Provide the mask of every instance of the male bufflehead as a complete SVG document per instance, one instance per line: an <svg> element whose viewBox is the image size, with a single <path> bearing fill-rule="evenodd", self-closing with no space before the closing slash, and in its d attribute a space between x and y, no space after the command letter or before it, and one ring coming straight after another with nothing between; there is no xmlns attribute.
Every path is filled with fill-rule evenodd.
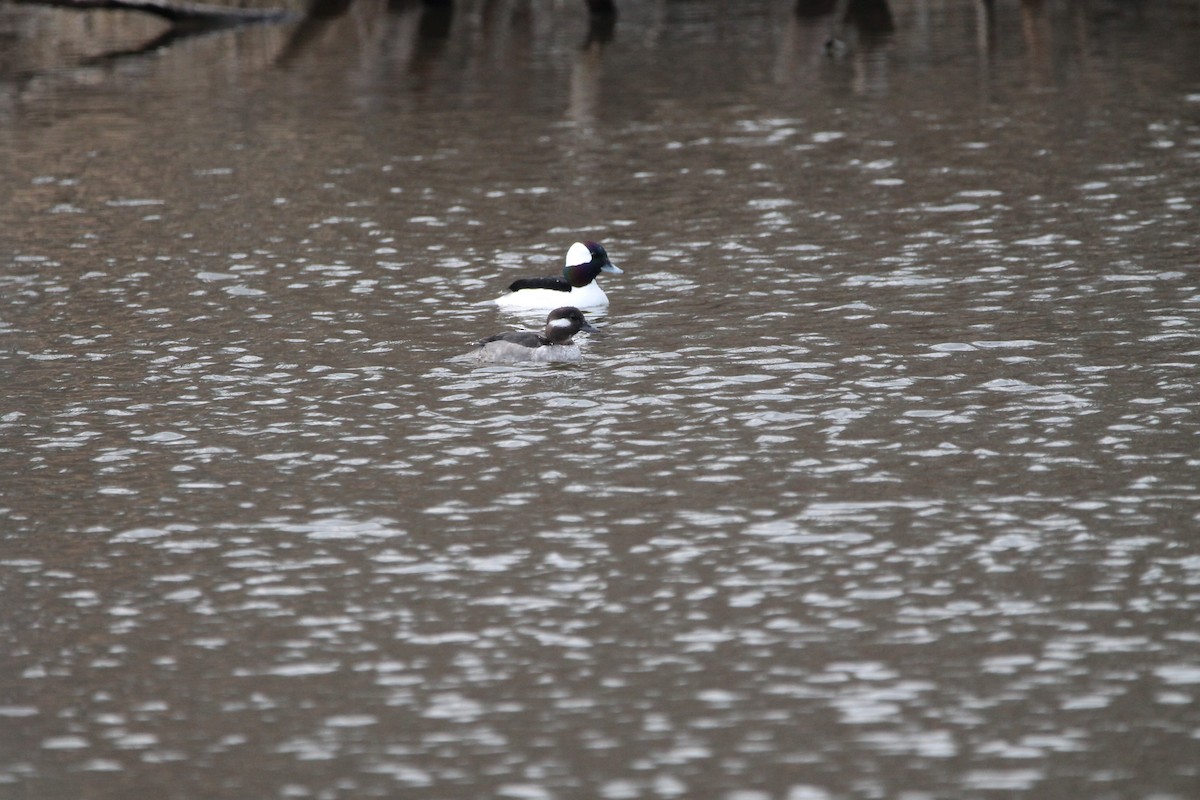
<svg viewBox="0 0 1200 800"><path fill-rule="evenodd" d="M502 295L494 301L501 308L512 310L535 310L559 308L567 301L576 307L589 308L608 306L608 298L594 279L602 272L617 274L624 272L612 264L604 248L598 242L575 242L568 250L561 278L553 277L520 279L509 285L507 294Z"/></svg>
<svg viewBox="0 0 1200 800"><path fill-rule="evenodd" d="M569 362L581 360L580 348L573 342L572 337L581 330L592 332L598 331L584 317L581 311L574 307L559 307L549 313L544 332L528 331L513 331L488 337L476 343L476 349L470 355L482 362L496 363L537 362Z"/></svg>

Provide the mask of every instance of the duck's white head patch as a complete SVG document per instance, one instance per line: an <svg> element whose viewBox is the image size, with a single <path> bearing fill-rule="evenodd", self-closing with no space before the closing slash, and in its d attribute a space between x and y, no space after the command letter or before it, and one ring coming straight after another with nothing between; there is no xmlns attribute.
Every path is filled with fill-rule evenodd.
<svg viewBox="0 0 1200 800"><path fill-rule="evenodd" d="M588 247L581 242L575 242L569 249L566 255L565 266L573 266L588 263L592 260L593 255Z"/></svg>

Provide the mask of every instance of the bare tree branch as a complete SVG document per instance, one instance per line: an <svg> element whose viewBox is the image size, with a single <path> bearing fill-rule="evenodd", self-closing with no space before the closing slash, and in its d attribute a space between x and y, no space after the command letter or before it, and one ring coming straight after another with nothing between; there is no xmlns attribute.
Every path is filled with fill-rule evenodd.
<svg viewBox="0 0 1200 800"><path fill-rule="evenodd" d="M292 11L284 9L260 9L238 8L190 2L175 2L171 0L16 0L22 3L78 10L113 10L142 12L156 16L177 25L217 26L282 21L294 16Z"/></svg>

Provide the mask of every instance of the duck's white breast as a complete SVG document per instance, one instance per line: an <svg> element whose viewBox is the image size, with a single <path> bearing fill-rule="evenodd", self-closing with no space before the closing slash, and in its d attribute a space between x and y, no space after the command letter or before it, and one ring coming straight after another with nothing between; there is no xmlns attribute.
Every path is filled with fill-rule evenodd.
<svg viewBox="0 0 1200 800"><path fill-rule="evenodd" d="M500 308L531 310L551 310L564 306L574 306L578 308L592 308L608 305L608 298L596 282L593 281L583 288L574 287L569 293L548 289L524 289L497 297L495 302Z"/></svg>
<svg viewBox="0 0 1200 800"><path fill-rule="evenodd" d="M580 361L582 356L580 349L576 344L569 345L547 345L536 348L533 354L532 361L547 363L558 363Z"/></svg>
<svg viewBox="0 0 1200 800"><path fill-rule="evenodd" d="M498 340L482 344L474 353L479 361L490 363L515 363L534 360L536 350L545 348L533 348L503 340Z"/></svg>
<svg viewBox="0 0 1200 800"><path fill-rule="evenodd" d="M559 363L579 361L582 356L580 348L576 344L564 345L544 345L533 348L502 340L498 340L486 343L469 355L474 356L479 362L501 364L528 362L547 363Z"/></svg>

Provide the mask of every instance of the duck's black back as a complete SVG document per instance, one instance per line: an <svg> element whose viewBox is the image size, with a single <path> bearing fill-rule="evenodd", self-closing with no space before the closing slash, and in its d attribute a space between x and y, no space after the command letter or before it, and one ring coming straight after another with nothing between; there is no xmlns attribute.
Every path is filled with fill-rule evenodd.
<svg viewBox="0 0 1200 800"><path fill-rule="evenodd" d="M481 340L475 344L481 346L491 342L500 341L504 341L531 348L534 348L545 345L550 344L550 341L542 335L533 331L512 331L501 334L498 334Z"/></svg>

